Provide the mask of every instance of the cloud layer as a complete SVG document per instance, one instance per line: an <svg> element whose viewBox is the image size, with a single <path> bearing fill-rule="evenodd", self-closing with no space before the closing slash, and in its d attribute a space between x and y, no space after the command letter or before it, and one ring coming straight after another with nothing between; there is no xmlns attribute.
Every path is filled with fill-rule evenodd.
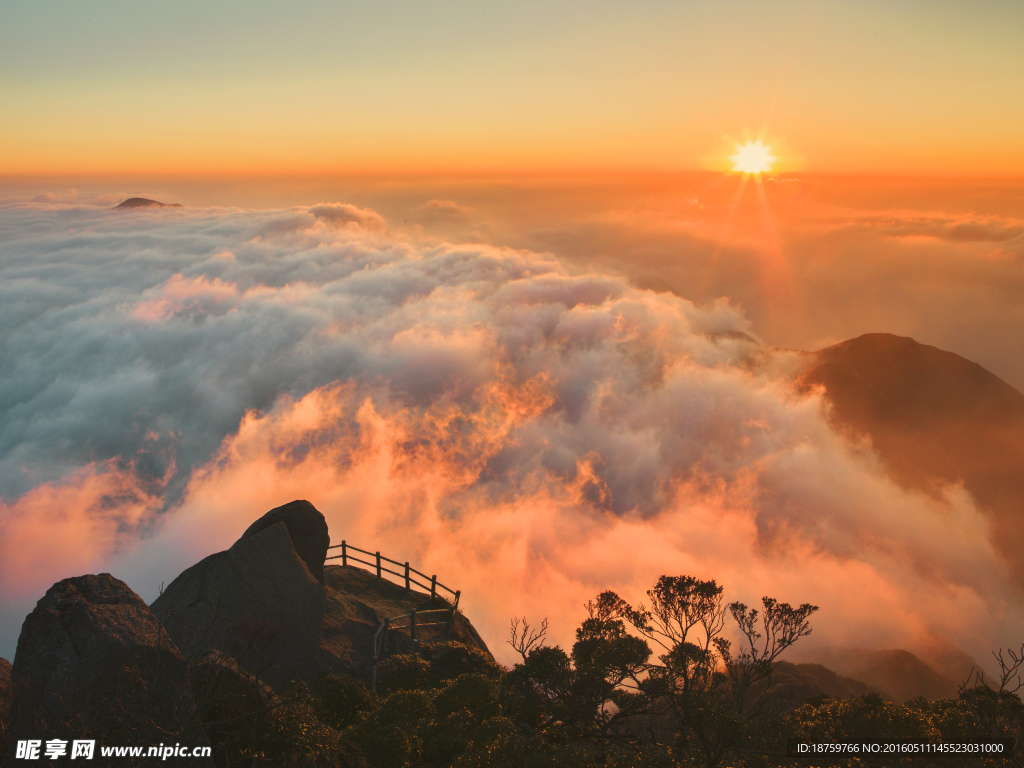
<svg viewBox="0 0 1024 768"><path fill-rule="evenodd" d="M568 640L586 599L609 587L635 600L662 573L692 573L725 583L729 597L755 603L762 594L821 605L815 638L824 643L926 649L945 638L979 656L1023 628L1009 607L1019 598L991 545L987 520L964 491L953 486L937 498L902 491L887 478L869 446L851 445L829 428L820 395L797 395L790 382L798 357L762 348L739 308L722 299L700 307L675 295L639 290L620 278L571 270L550 256L483 245L449 246L395 235L375 211L339 204L263 212L220 210L99 211L40 202L1 210L0 319L7 332L0 348L0 578L4 583L3 646L11 649L21 617L52 581L82 571L112 570L148 598L195 559L228 546L260 513L294 498L307 498L325 512L334 537L411 560L464 592L466 610L498 654L511 615L550 616L556 640Z"/></svg>
<svg viewBox="0 0 1024 768"><path fill-rule="evenodd" d="M724 295L742 306L762 338L773 346L816 349L869 332L894 332L962 355L986 367L1018 389L1024 391L1024 304L1024 210L1021 184L935 179L779 178L757 184L732 177L688 175L676 177L585 179L557 184L483 185L468 190L448 189L453 204L472 203L473 208L463 220L419 217L425 230L453 240L477 239L557 254L570 265L628 277L636 285L674 293L701 303ZM439 190L420 189L423 199ZM373 204L386 204L382 195Z"/></svg>

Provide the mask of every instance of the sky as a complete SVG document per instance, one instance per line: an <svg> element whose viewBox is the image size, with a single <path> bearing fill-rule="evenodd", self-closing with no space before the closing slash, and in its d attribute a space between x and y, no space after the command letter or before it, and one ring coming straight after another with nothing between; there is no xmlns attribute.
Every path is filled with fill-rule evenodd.
<svg viewBox="0 0 1024 768"><path fill-rule="evenodd" d="M0 38L0 175L83 173L212 175L604 170L691 170L721 165L723 136L757 135L765 129L788 149L779 171L1018 175L1023 173L1024 57L1019 43L1024 11L1016 2L650 2L346 2L179 2L173 4L5 0Z"/></svg>
<svg viewBox="0 0 1024 768"><path fill-rule="evenodd" d="M463 606L501 661L510 616L550 617L553 641L570 642L586 601L609 587L635 601L661 574L685 571L725 584L727 598L756 604L762 595L821 605L807 647L909 648L936 665L954 648L980 659L1023 636L1022 588L993 546L990 513L956 482L926 494L897 483L869 442L836 431L823 393L795 387L812 351L867 333L890 332L963 355L1022 391L1024 384L1024 54L1019 43L1024 11L1019 3L540 3L0 2L0 549L0 657L12 658L22 618L56 579L109 570L149 601L186 566L229 545L268 508L304 497L324 512L334 538L409 560L463 592ZM770 145L777 163L759 175L731 171L737 144L757 138ZM113 211L133 195L183 207Z"/></svg>

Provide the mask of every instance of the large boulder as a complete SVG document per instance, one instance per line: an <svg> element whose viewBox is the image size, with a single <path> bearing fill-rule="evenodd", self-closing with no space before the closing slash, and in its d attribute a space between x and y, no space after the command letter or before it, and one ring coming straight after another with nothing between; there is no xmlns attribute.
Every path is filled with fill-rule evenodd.
<svg viewBox="0 0 1024 768"><path fill-rule="evenodd" d="M310 572L320 583L324 583L323 567L330 542L328 527L324 516L307 500L296 500L271 510L253 523L243 534L240 541L253 536L280 522L285 524L295 550L299 557L304 561Z"/></svg>
<svg viewBox="0 0 1024 768"><path fill-rule="evenodd" d="M227 550L208 557L181 573L152 604L152 610L188 658L195 660L212 650L220 651L232 657L242 669L283 694L295 680L312 683L318 672L317 662L326 592L297 553L285 521L281 520L256 533L248 533Z"/></svg>
<svg viewBox="0 0 1024 768"><path fill-rule="evenodd" d="M106 573L65 579L53 585L23 622L11 675L14 693L9 743L22 739L95 739L97 743L132 746L179 742L196 746L209 745L196 713L185 658L143 600L121 581ZM194 764L212 765L209 757Z"/></svg>

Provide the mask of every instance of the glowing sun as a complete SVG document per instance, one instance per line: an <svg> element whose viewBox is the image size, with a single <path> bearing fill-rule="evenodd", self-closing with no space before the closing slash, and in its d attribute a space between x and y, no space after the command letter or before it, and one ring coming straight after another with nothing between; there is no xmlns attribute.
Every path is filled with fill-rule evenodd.
<svg viewBox="0 0 1024 768"><path fill-rule="evenodd" d="M742 145L737 145L736 154L729 157L733 164L733 171L748 174L758 174L771 170L771 165L778 159L770 153L771 147L765 145L759 140L755 142L749 141Z"/></svg>

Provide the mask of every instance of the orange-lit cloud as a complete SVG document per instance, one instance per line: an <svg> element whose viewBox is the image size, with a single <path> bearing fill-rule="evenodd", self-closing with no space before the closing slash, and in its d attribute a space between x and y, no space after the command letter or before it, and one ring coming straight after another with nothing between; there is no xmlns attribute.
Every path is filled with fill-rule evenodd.
<svg viewBox="0 0 1024 768"><path fill-rule="evenodd" d="M137 475L132 466L120 467L112 459L101 466L90 465L77 471L62 482L43 484L24 494L12 503L0 502L0 578L9 597L32 594L53 581L54 572L71 573L89 572L123 546L134 547L144 526L159 512L161 505L160 484L147 483Z"/></svg>
<svg viewBox="0 0 1024 768"><path fill-rule="evenodd" d="M952 487L941 500L904 492L887 479L870 453L848 445L823 425L818 398L794 401L783 388L736 371L710 372L685 364L668 375L663 394L652 391L620 405L633 418L622 420L599 404L574 427L593 436L588 449L557 469L528 458L561 438L564 451L574 428L560 419L550 379L530 380L516 386L500 380L485 386L469 402L409 408L390 403L379 407L346 384L318 390L297 401L283 401L267 415L249 414L212 463L193 477L186 501L160 537L121 565L131 573L167 546L196 558L210 548L209 538L227 547L257 509L293 498L311 498L326 513L334 538L408 559L463 591L465 609L493 646L500 642L511 614L550 617L554 639L567 642L587 600L608 587L638 599L661 573L693 573L721 580L736 598L755 602L762 593L824 606L816 622L820 643L928 649L941 637L980 653L1001 632L1017 630L1010 607L1016 593L992 549L988 522L964 492ZM694 416L661 409L669 401L711 411L697 420L711 447L700 458L715 470L695 469L685 456L658 455L667 435ZM638 476L650 479L643 501L657 503L656 509L614 512L614 492ZM648 450L648 467L640 450L622 454L618 443L631 439ZM724 467L717 452L737 454ZM501 461L510 465L505 476L494 474ZM511 660L511 652L497 645L498 657ZM742 420L746 410L756 411L761 418ZM600 397L616 397L613 384Z"/></svg>

